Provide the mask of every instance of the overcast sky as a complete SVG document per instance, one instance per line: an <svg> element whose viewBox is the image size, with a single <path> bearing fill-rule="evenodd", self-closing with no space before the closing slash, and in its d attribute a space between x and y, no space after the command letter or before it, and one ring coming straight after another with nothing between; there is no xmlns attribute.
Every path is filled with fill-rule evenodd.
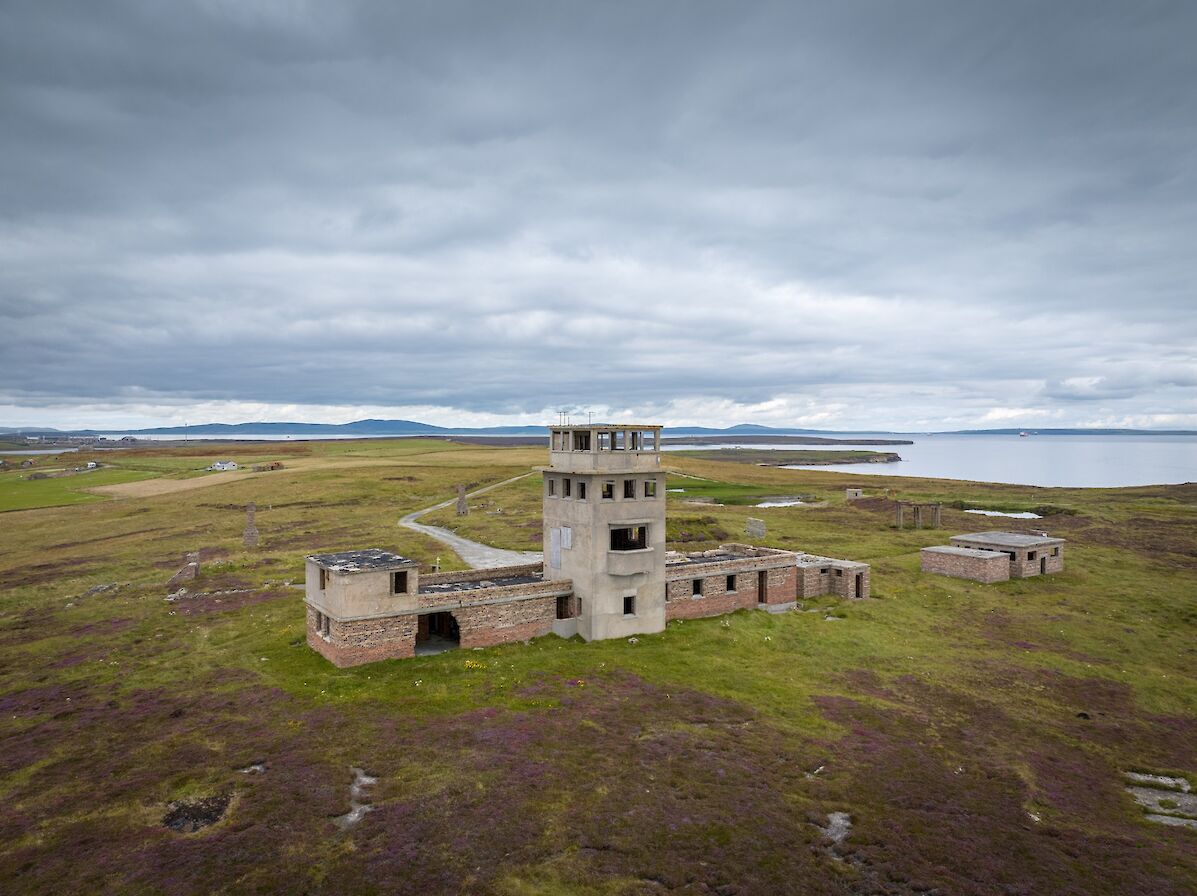
<svg viewBox="0 0 1197 896"><path fill-rule="evenodd" d="M117 426L256 420L345 421L370 416L466 424L550 422L560 407L657 422L902 429L1092 425L1197 429L1197 3L1085 2L553 2L55 2L6 0L0 21L0 425Z"/></svg>

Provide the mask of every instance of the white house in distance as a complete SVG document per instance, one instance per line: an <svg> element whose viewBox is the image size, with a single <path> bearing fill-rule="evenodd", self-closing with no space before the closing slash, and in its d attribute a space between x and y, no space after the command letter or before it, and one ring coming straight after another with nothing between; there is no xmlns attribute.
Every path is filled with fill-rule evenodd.
<svg viewBox="0 0 1197 896"><path fill-rule="evenodd" d="M228 460L221 460L213 463L208 469L212 471L230 471L238 469L238 465L236 462Z"/></svg>

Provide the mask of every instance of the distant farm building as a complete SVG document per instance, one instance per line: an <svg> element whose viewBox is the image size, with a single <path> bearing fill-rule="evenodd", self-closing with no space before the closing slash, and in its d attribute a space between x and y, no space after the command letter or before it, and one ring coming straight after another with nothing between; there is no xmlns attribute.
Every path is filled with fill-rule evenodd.
<svg viewBox="0 0 1197 896"><path fill-rule="evenodd" d="M238 464L233 461L223 460L221 461L217 461L210 465L208 469L212 471L230 471L238 469Z"/></svg>
<svg viewBox="0 0 1197 896"><path fill-rule="evenodd" d="M306 563L307 644L340 667L461 647L482 647L554 633L566 638L579 633L587 642L662 631L669 620L717 616L743 608L778 612L794 607L798 598L826 594L862 599L870 594L868 565L745 544L726 544L709 551L686 554L665 551L665 474L661 469L660 426L595 425L551 428L549 466L543 469L544 562L468 572L421 574L416 561L379 549L310 555Z"/></svg>
<svg viewBox="0 0 1197 896"><path fill-rule="evenodd" d="M262 463L253 465L252 470L254 472L261 472L279 470L283 469L283 463L278 461L274 461L272 462Z"/></svg>

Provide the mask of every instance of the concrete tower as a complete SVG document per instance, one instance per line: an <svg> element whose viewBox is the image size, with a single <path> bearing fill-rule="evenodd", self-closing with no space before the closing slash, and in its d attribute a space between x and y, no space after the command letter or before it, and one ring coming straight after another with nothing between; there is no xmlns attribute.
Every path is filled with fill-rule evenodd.
<svg viewBox="0 0 1197 896"><path fill-rule="evenodd" d="M595 424L551 427L550 466L543 469L544 579L572 579L576 608L576 630L586 641L661 631L665 624L665 477L660 468L660 426ZM559 622L555 630L570 635Z"/></svg>

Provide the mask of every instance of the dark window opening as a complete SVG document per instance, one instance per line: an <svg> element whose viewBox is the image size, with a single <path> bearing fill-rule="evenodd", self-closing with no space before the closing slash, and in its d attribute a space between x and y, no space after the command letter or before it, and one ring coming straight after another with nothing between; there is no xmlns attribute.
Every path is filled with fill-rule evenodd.
<svg viewBox="0 0 1197 896"><path fill-rule="evenodd" d="M591 435L589 431L573 432L573 451L590 451L591 443Z"/></svg>
<svg viewBox="0 0 1197 896"><path fill-rule="evenodd" d="M392 584L392 594L406 594L408 590L408 571L398 571L393 573Z"/></svg>
<svg viewBox="0 0 1197 896"><path fill-rule="evenodd" d="M631 616L635 615L635 596L625 596L623 599L623 614L626 616Z"/></svg>
<svg viewBox="0 0 1197 896"><path fill-rule="evenodd" d="M614 499L614 481L603 481L601 495L603 499Z"/></svg>
<svg viewBox="0 0 1197 896"><path fill-rule="evenodd" d="M1029 561L1033 561L1036 559L1035 552L1028 552L1027 555L1027 560Z"/></svg>
<svg viewBox="0 0 1197 896"><path fill-rule="evenodd" d="M575 618L576 614L572 595L561 595L557 597L556 606L556 618L560 620Z"/></svg>
<svg viewBox="0 0 1197 896"><path fill-rule="evenodd" d="M1060 549L1057 547L1052 549L1052 556L1057 558L1060 554Z"/></svg>
<svg viewBox="0 0 1197 896"><path fill-rule="evenodd" d="M821 575L828 575L829 573L829 568L823 568L819 571Z"/></svg>
<svg viewBox="0 0 1197 896"><path fill-rule="evenodd" d="M702 579L694 579L692 582L692 595L697 596L701 596L703 592L702 585Z"/></svg>
<svg viewBox="0 0 1197 896"><path fill-rule="evenodd" d="M611 529L610 547L611 551L627 551L642 550L647 547L647 526L641 526Z"/></svg>
<svg viewBox="0 0 1197 896"><path fill-rule="evenodd" d="M653 480L646 480L644 484L644 496L647 498L651 498L656 496L656 488L657 484L655 479Z"/></svg>
<svg viewBox="0 0 1197 896"><path fill-rule="evenodd" d="M843 574L843 570L837 568L836 571L836 576L841 578Z"/></svg>
<svg viewBox="0 0 1197 896"><path fill-rule="evenodd" d="M626 499L635 499L635 480L624 480L623 487L623 497Z"/></svg>
<svg viewBox="0 0 1197 896"><path fill-rule="evenodd" d="M730 592L734 592L737 590L736 583L736 575L728 575L726 578L726 591Z"/></svg>
<svg viewBox="0 0 1197 896"><path fill-rule="evenodd" d="M328 571L322 568L319 571L319 590L323 591L326 590L328 582Z"/></svg>
<svg viewBox="0 0 1197 896"><path fill-rule="evenodd" d="M586 500L587 492L587 485L585 481L578 481L578 494L577 496L578 500Z"/></svg>
<svg viewBox="0 0 1197 896"><path fill-rule="evenodd" d="M547 484L547 492L549 496L556 496L556 482L554 478L549 478L546 480Z"/></svg>
<svg viewBox="0 0 1197 896"><path fill-rule="evenodd" d="M670 589L668 584L666 584L664 590L664 596L665 602L670 602Z"/></svg>
<svg viewBox="0 0 1197 896"><path fill-rule="evenodd" d="M563 478L563 493L564 497L571 497L571 489L572 483L569 478Z"/></svg>

